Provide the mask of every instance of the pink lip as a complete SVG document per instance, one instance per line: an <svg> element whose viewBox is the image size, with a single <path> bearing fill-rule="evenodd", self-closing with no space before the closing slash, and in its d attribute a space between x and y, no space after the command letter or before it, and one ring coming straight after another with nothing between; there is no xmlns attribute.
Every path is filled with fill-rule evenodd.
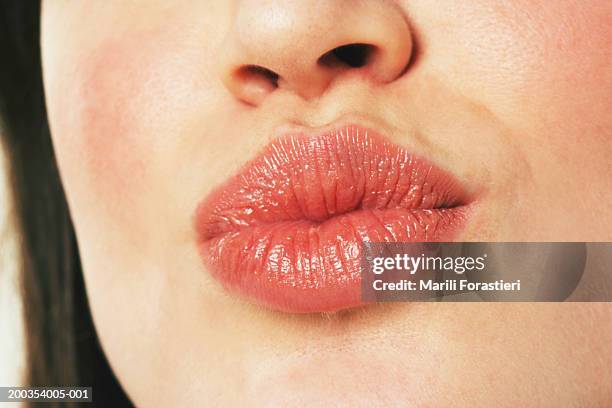
<svg viewBox="0 0 612 408"><path fill-rule="evenodd" d="M260 154L198 206L195 219L199 248L205 263L213 275L228 290L239 293L251 301L276 310L297 313L333 311L361 305L360 286L361 251L363 242L395 242L450 241L461 228L467 216L466 196L461 186L451 175L385 139L371 130L354 126L344 126L316 135L290 134L273 141Z"/></svg>

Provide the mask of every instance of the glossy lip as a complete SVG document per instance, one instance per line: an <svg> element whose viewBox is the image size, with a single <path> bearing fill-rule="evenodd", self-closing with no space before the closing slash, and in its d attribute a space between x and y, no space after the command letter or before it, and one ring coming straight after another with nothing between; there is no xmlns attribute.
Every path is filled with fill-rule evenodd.
<svg viewBox="0 0 612 408"><path fill-rule="evenodd" d="M253 302L275 310L294 313L331 312L362 305L360 288L361 246L363 242L398 242L451 241L464 224L468 213L468 196L454 177L425 160L392 143L371 129L349 125L335 128L316 134L300 133L287 134L273 141L256 157L202 202L195 212L195 226L199 249L205 264L213 275L229 291L238 293Z"/></svg>

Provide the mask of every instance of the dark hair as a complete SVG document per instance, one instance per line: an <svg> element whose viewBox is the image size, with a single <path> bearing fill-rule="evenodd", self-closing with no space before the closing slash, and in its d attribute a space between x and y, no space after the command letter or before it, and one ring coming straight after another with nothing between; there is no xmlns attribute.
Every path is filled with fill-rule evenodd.
<svg viewBox="0 0 612 408"><path fill-rule="evenodd" d="M87 302L77 244L52 147L45 108L40 55L40 1L28 0L5 0L0 3L0 108L2 129L1 134L8 161L8 172L12 189L16 223L20 236L22 270L20 275L23 301L27 358L25 386L93 386L94 406L109 407L127 407L132 405L115 378L99 344ZM52 406L76 406L76 404L56 403Z"/></svg>

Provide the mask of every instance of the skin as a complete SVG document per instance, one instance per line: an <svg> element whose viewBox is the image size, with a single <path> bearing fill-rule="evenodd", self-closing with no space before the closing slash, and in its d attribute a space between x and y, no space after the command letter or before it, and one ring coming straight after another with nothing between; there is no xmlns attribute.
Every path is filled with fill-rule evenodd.
<svg viewBox="0 0 612 408"><path fill-rule="evenodd" d="M47 105L55 150L76 230L93 317L103 348L122 385L137 406L301 406L306 404L352 406L608 406L612 398L612 308L609 304L405 303L379 305L337 314L288 315L259 308L224 290L208 275L197 253L192 218L198 203L288 126L314 128L338 121L354 121L377 129L456 175L479 200L460 241L608 241L612 239L612 134L612 69L612 3L606 0L538 2L530 0L442 0L434 8L429 0L383 1L226 1L43 1L41 45ZM317 58L346 41L372 44L380 51L363 70L316 65ZM240 69L249 64L258 64L280 75L277 89L264 77Z"/></svg>

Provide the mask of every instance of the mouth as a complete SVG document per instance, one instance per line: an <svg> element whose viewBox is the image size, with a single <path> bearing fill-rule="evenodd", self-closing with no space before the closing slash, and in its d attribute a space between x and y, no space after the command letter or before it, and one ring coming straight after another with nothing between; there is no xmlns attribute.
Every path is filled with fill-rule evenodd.
<svg viewBox="0 0 612 408"><path fill-rule="evenodd" d="M470 203L462 186L452 175L388 140L371 129L351 125L331 129L319 134L288 134L273 141L256 157L203 201L196 210L195 222L199 251L208 270L227 290L239 294L254 303L279 311L295 313L332 312L363 305L361 298L361 258L364 242L414 242L451 241L466 223Z"/></svg>

